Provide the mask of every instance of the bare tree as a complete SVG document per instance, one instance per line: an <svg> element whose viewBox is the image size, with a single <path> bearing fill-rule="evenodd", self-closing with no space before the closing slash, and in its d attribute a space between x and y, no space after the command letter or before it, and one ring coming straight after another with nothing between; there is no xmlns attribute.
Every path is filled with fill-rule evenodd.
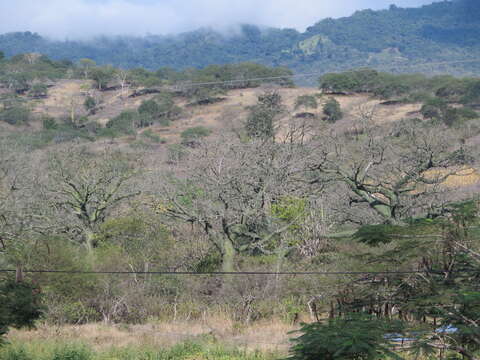
<svg viewBox="0 0 480 360"><path fill-rule="evenodd" d="M128 70L122 69L117 69L115 73L115 78L121 88L121 97L124 98L128 95L129 84L128 81L129 74Z"/></svg>
<svg viewBox="0 0 480 360"><path fill-rule="evenodd" d="M78 231L81 241L90 252L95 245L95 233L100 225L105 221L108 215L124 201L137 195L141 192L134 188L133 180L142 168L137 161L125 154L107 149L99 154L90 153L84 148L73 147L73 148L55 152L50 155L48 167L49 175L48 189L51 194L52 204L57 210L61 218L70 215L69 220L77 220L71 225L67 225L71 231Z"/></svg>
<svg viewBox="0 0 480 360"><path fill-rule="evenodd" d="M287 231L299 218L282 221L272 211L272 206L287 197L300 197L304 195L305 187L302 178L304 169L302 165L308 156L304 151L303 145L292 143L279 144L270 139L265 140L257 139L246 144L233 137L219 139L214 143L204 144L191 153L190 159L178 168L174 178L170 180L171 187L161 193L169 205L166 209L166 214L171 217L195 224L203 229L222 256L222 270L229 272L233 270L236 254L242 253L259 254L274 254L280 244L279 235Z"/></svg>
<svg viewBox="0 0 480 360"><path fill-rule="evenodd" d="M320 137L322 150L317 152L317 160L310 168L316 176L311 182L322 184L328 183L333 184L331 191L341 193L343 185L348 193L348 204L341 210L347 213L363 211L368 213L361 217L375 215L378 221L388 223L400 223L409 216L425 216L437 210L447 201L446 189L441 184L450 176L457 173L464 163L461 155L464 150L453 132L448 132L440 127L405 122L394 126L377 126L367 123L354 137L349 134L332 132L327 136Z"/></svg>

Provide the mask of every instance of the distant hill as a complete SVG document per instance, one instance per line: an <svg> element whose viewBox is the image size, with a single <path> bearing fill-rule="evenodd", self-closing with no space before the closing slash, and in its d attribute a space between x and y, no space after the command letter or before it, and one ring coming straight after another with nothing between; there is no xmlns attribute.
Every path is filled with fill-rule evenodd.
<svg viewBox="0 0 480 360"><path fill-rule="evenodd" d="M100 37L89 42L73 41L51 41L31 32L0 34L0 49L8 56L28 52L39 52L55 59L68 59L74 61L87 57L101 64L110 64L127 68L142 67L153 69L161 67L172 67L178 69L216 64L252 61L268 65L285 65L296 71L317 71L328 72L366 66L394 72L452 73L458 75L480 75L480 2L476 0L456 0L439 2L418 8L400 8L393 5L387 10L376 11L368 10L358 11L349 17L323 20L310 27L303 33L290 29L261 28L244 24L238 34L227 36L213 30L203 29L174 36L118 37Z"/></svg>

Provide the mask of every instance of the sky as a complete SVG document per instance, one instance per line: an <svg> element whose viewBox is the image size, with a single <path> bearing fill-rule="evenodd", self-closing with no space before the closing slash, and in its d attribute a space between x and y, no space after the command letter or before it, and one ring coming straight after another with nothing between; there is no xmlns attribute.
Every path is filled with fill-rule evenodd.
<svg viewBox="0 0 480 360"><path fill-rule="evenodd" d="M31 31L56 39L70 39L87 38L99 35L125 35L172 34L196 29L202 27L211 27L218 30L232 31L240 24L246 23L266 26L295 28L302 31L307 27L326 17L338 17L351 15L354 11L368 8L377 9L387 8L392 3L402 7L414 7L433 2L433 0L0 0L0 33L19 31Z"/></svg>

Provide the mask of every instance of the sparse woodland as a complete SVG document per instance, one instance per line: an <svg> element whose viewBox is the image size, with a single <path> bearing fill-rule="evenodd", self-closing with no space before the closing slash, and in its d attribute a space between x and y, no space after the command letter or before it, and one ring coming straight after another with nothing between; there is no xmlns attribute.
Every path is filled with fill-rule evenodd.
<svg viewBox="0 0 480 360"><path fill-rule="evenodd" d="M281 95L293 86L289 70L246 63L179 72L164 68L154 72L100 67L87 58L77 64L52 61L40 55L28 54L0 61L0 268L14 271L0 273L0 336L8 341L8 329L34 325L57 328L100 323L111 326L138 326L158 322L207 323L218 316L229 320L236 331L275 320L301 332L293 334L290 359L465 358L480 358L480 246L479 207L480 83L479 79L386 74L366 69L321 77L319 87L297 97L290 105ZM175 137L163 138L161 133L194 116L196 110L222 108L225 127L189 126ZM151 359L193 359L202 350L192 343ZM81 96L60 98L54 105L51 92L65 82L83 85ZM382 110L406 104L416 109L400 119L382 119ZM29 360L28 350L5 346L0 359L12 359L13 353ZM256 359L275 358L267 354L233 354L207 358ZM241 108L224 105L230 93L236 91ZM75 348L80 360L94 356L83 348ZM253 105L244 100L251 89L256 91ZM203 339L218 338L213 326ZM125 352L107 358L134 359ZM361 99L354 108L343 105L352 99ZM276 80L250 80L270 76Z"/></svg>

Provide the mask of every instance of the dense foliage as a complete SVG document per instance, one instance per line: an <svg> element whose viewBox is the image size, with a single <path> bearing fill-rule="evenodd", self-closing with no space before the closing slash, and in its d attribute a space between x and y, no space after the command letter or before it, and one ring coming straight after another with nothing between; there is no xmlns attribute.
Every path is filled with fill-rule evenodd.
<svg viewBox="0 0 480 360"><path fill-rule="evenodd" d="M4 341L3 337L8 331L9 326L18 328L25 327L33 327L34 323L41 315L41 308L39 289L27 283L17 283L9 279L1 279L0 284L0 346Z"/></svg>
<svg viewBox="0 0 480 360"><path fill-rule="evenodd" d="M83 58L90 58L101 64L111 64L128 68L143 67L153 69L165 66L181 69L193 67L204 67L210 64L221 64L254 61L269 65L284 65L296 70L307 71L320 68L325 72L363 66L379 67L391 71L415 71L433 73L437 70L448 71L456 74L478 72L480 68L477 59L480 50L477 39L480 33L478 2L474 0L439 1L427 6L403 9L392 5L388 10L375 11L369 10L359 11L349 17L323 20L308 28L306 32L300 33L292 29L261 29L255 26L245 25L241 27L240 33L226 36L212 30L205 29L174 36L147 36L142 38L124 37L100 37L89 42L75 41L52 41L30 32L0 35L0 48L9 56L27 52L40 52L58 59L69 59L76 62ZM469 62L447 63L460 60ZM435 64L446 60L447 64ZM419 63L427 63L419 67L415 67Z"/></svg>

